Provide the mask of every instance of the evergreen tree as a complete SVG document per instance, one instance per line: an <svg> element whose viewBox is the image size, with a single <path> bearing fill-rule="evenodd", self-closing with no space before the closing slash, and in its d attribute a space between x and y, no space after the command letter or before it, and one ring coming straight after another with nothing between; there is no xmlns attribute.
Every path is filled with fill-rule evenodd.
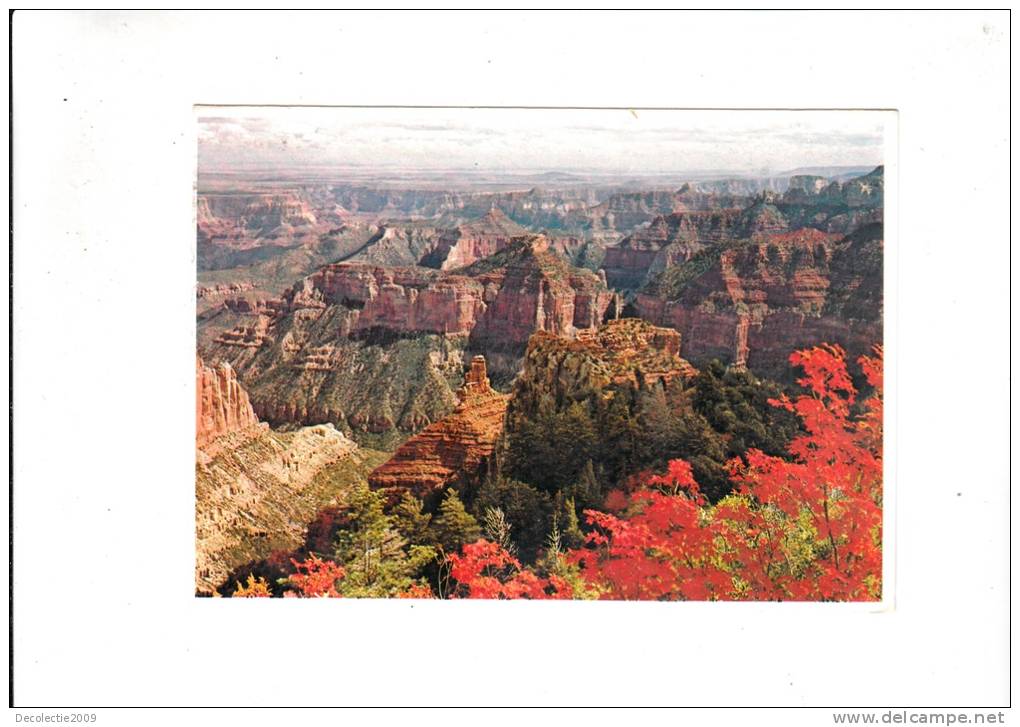
<svg viewBox="0 0 1020 727"><path fill-rule="evenodd" d="M574 402L562 411L546 411L531 420L523 422L519 428L510 434L507 456L507 470L513 476L546 491L553 492L571 484L578 476L586 461L597 455L599 441L594 422L584 402Z"/></svg>
<svg viewBox="0 0 1020 727"><path fill-rule="evenodd" d="M785 456L789 441L801 431L800 422L792 412L768 404L769 400L780 399L785 389L775 382L755 377L750 371L725 367L717 360L713 360L700 371L694 382L693 405L696 411L703 415L714 430L726 437L726 457L738 456L752 447L774 456Z"/></svg>
<svg viewBox="0 0 1020 727"><path fill-rule="evenodd" d="M436 516L431 523L432 538L447 554L457 552L463 544L475 542L481 537L481 529L476 519L467 512L455 489L449 488Z"/></svg>
<svg viewBox="0 0 1020 727"><path fill-rule="evenodd" d="M583 532L581 531L576 509L574 497L565 498L563 509L563 527L560 538L564 548L569 549L576 549L582 547L585 540Z"/></svg>
<svg viewBox="0 0 1020 727"><path fill-rule="evenodd" d="M408 542L416 544L428 545L430 536L429 527L433 515L424 512L422 501L412 495L409 491L405 491L401 499L393 509L392 516L395 527Z"/></svg>
<svg viewBox="0 0 1020 727"><path fill-rule="evenodd" d="M409 544L395 526L394 520L385 514L383 497L363 483L351 488L344 504L348 516L346 527L338 530L334 558L346 571L346 576L340 583L341 595L359 597L386 597L407 591L415 582L423 567L437 556L434 549L420 544Z"/></svg>
<svg viewBox="0 0 1020 727"><path fill-rule="evenodd" d="M572 495L581 509L598 509L602 507L604 498L601 482L596 474L593 462L589 459L582 470L580 478L573 488Z"/></svg>
<svg viewBox="0 0 1020 727"><path fill-rule="evenodd" d="M552 499L548 494L517 480L510 479L496 475L486 479L483 483L473 504L474 511L483 517L486 510L490 508L498 508L503 512L509 524L521 559L532 563L539 550L543 547L554 507Z"/></svg>
<svg viewBox="0 0 1020 727"><path fill-rule="evenodd" d="M640 432L638 424L631 412L629 392L625 389L614 391L612 396L607 402L603 402L598 418L600 435L599 460L605 467L611 481L619 480L635 470Z"/></svg>

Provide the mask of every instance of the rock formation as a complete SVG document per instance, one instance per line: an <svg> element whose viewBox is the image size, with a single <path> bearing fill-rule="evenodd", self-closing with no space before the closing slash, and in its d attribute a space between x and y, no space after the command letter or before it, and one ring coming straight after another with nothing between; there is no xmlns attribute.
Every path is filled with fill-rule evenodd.
<svg viewBox="0 0 1020 727"><path fill-rule="evenodd" d="M203 194L198 198L197 219L200 236L212 240L235 241L248 240L267 235L280 228L294 228L316 226L317 220L305 199L293 192L265 194Z"/></svg>
<svg viewBox="0 0 1020 727"><path fill-rule="evenodd" d="M778 204L793 228L800 227L813 227L824 231L847 234L867 224L882 223L884 198L884 168L880 165L867 174L839 181L812 175L799 175L791 178L791 185Z"/></svg>
<svg viewBox="0 0 1020 727"><path fill-rule="evenodd" d="M196 591L209 595L236 565L268 555L271 551L291 549L301 542L305 524L320 507L332 503L357 477L361 478L381 460L379 454L362 450L330 424L308 427L288 433L273 432L257 419L245 391L228 363L208 367L198 358L196 392Z"/></svg>
<svg viewBox="0 0 1020 727"><path fill-rule="evenodd" d="M653 275L665 269L685 263L700 251L760 233L787 229L787 223L781 212L772 203L772 197L765 194L744 210L732 208L706 211L680 212L658 217L646 228L635 231L615 246L607 247L603 264L609 286L630 291L639 288Z"/></svg>
<svg viewBox="0 0 1020 727"><path fill-rule="evenodd" d="M511 220L497 208L493 208L482 218L459 226L448 231L439 238L435 249L421 260L422 265L447 270L463 267L496 253L510 245L513 240L527 234L527 230Z"/></svg>
<svg viewBox="0 0 1020 727"><path fill-rule="evenodd" d="M370 474L369 483L373 488L386 491L391 501L398 501L403 491L408 491L421 499L428 499L450 484L463 484L480 476L501 432L508 397L493 390L489 384L484 356L474 356L458 395L459 402L452 413L421 431L398 448L391 459Z"/></svg>
<svg viewBox="0 0 1020 727"><path fill-rule="evenodd" d="M196 466L196 591L208 595L222 583L232 569L244 563L266 557L274 551L293 549L302 542L306 525L320 508L336 503L355 481L363 478L381 459L378 453L360 449L349 439L327 424L284 433L262 429L254 436L243 436L236 432L218 437L213 455L201 448Z"/></svg>
<svg viewBox="0 0 1020 727"><path fill-rule="evenodd" d="M548 237L528 236L517 238L498 253L451 272L418 267L392 268L346 263L327 266L296 284L264 315L244 316L234 328L218 336L207 348L218 359L229 360L241 373L260 416L275 424L333 422L361 433L414 432L444 416L454 405L466 350L498 355L504 375L511 377L533 331L540 330L570 337L601 324L616 299L598 273L572 267L550 249Z"/></svg>
<svg viewBox="0 0 1020 727"><path fill-rule="evenodd" d="M760 234L746 242L705 250L687 263L665 271L635 299L638 315L659 325L668 325L683 333L686 357L699 365L713 358L738 365L746 365L757 373L777 377L789 376L788 354L793 350L822 342L839 343L860 354L882 339L881 283L882 279L881 226L874 225L846 238L810 228L789 232ZM838 288L831 293L834 275Z"/></svg>
<svg viewBox="0 0 1020 727"><path fill-rule="evenodd" d="M214 298L220 298L226 296L235 296L240 293L247 291L254 290L255 286L251 281L241 281L233 283L204 286L200 285L196 287L196 296L199 299Z"/></svg>
<svg viewBox="0 0 1020 727"><path fill-rule="evenodd" d="M455 192L438 189L409 189L377 188L355 185L337 185L331 192L335 203L351 214L364 218L391 219L395 217L434 220L441 226L449 228L486 216L491 210L497 210L514 222L534 230L579 230L587 226L589 209L607 196L591 188L550 189L534 188L523 191L495 192Z"/></svg>
<svg viewBox="0 0 1020 727"><path fill-rule="evenodd" d="M206 366L200 357L196 361L196 443L199 448L210 446L217 437L234 432L242 432L259 429L259 422L251 405L247 394L238 381L235 372L227 362L214 367Z"/></svg>
<svg viewBox="0 0 1020 727"><path fill-rule="evenodd" d="M666 385L692 377L698 372L680 356L682 334L671 328L658 327L639 319L628 318L611 321L596 330L581 332L574 341L543 332L536 333L529 344L522 371L515 382L507 422L515 422L523 413L532 416L553 402L570 403L600 396L613 387L640 389L659 383Z"/></svg>

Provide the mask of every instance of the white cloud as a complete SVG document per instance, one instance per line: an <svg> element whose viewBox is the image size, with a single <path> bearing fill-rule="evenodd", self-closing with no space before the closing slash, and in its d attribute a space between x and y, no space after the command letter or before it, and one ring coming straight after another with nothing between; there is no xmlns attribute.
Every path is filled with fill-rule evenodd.
<svg viewBox="0 0 1020 727"><path fill-rule="evenodd" d="M681 172L699 170L770 170L776 172L802 166L881 164L883 121L879 113L863 111L739 111L442 109L258 107L231 108L207 107L198 111L200 164L226 167L241 160L271 165L312 163L388 167L481 168L495 171L581 169L627 172Z"/></svg>

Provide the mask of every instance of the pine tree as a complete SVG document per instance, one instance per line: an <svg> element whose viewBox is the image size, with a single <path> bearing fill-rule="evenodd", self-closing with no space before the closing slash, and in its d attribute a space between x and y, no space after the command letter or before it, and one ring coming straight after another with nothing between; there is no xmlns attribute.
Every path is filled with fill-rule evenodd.
<svg viewBox="0 0 1020 727"><path fill-rule="evenodd" d="M580 504L582 509L592 508L597 509L601 508L603 500L602 486L595 472L593 463L590 458L586 463L579 480L573 490L574 496Z"/></svg>
<svg viewBox="0 0 1020 727"><path fill-rule="evenodd" d="M423 511L423 504L421 500L413 496L409 491L405 491L400 502L393 508L392 517L396 528L407 541L413 544L429 545L429 526L432 519L431 515Z"/></svg>
<svg viewBox="0 0 1020 727"><path fill-rule="evenodd" d="M487 479L482 485L473 504L474 512L483 519L487 508L500 508L512 530L514 542L518 551L517 556L527 562L531 562L544 545L551 516L555 508L550 495L522 482L496 475Z"/></svg>
<svg viewBox="0 0 1020 727"><path fill-rule="evenodd" d="M447 492L437 515L432 522L431 529L434 540L443 548L446 553L456 553L463 544L474 542L481 537L481 529L476 519L467 512L456 491L451 487Z"/></svg>
<svg viewBox="0 0 1020 727"><path fill-rule="evenodd" d="M423 567L435 558L437 552L433 548L417 544L409 544L396 527L395 519L386 515L383 508L384 502L380 494L361 484L353 488L348 494L345 505L349 518L349 526L338 531L334 558L345 570L346 576L340 583L341 595L359 597L387 597L408 590Z"/></svg>
<svg viewBox="0 0 1020 727"><path fill-rule="evenodd" d="M576 549L582 547L585 539L583 533L580 528L579 520L577 516L574 497L570 497L565 500L563 507L563 518L564 526L560 537L563 545L566 549Z"/></svg>

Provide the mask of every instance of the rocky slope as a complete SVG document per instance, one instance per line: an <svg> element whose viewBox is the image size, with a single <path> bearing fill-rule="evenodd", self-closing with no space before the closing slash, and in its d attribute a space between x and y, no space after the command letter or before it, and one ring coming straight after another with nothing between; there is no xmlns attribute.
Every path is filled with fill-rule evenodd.
<svg viewBox="0 0 1020 727"><path fill-rule="evenodd" d="M775 204L774 196L761 196L745 209L730 208L704 211L680 212L658 217L646 228L636 231L622 240L618 245L607 247L603 264L609 286L623 290L634 290L642 286L651 275L686 262L703 250L763 232L787 229L788 223Z"/></svg>
<svg viewBox="0 0 1020 727"><path fill-rule="evenodd" d="M306 189L291 188L270 192L235 191L227 192L202 192L197 197L197 262L200 284L207 288L246 282L276 294L299 277L322 265L351 254L362 246L376 229L356 220L329 200Z"/></svg>
<svg viewBox="0 0 1020 727"><path fill-rule="evenodd" d="M494 254L507 247L513 239L527 234L527 230L510 219L497 208L493 208L482 218L460 225L449 231L438 239L435 249L421 260L421 265L447 270L463 267Z"/></svg>
<svg viewBox="0 0 1020 727"><path fill-rule="evenodd" d="M346 262L354 262L382 266L414 266L420 264L421 260L435 250L439 238L447 231L429 222L394 221L379 226L361 247L342 260Z"/></svg>
<svg viewBox="0 0 1020 727"><path fill-rule="evenodd" d="M258 422L244 389L227 363L208 368L198 359L196 397L196 593L211 594L233 568L245 562L267 556L271 551L291 549L300 543L304 535L304 526L318 509L335 501L353 482L364 477L381 459L377 453L358 449L353 442L327 424L281 434Z"/></svg>
<svg viewBox="0 0 1020 727"><path fill-rule="evenodd" d="M502 369L511 375L531 333L539 329L568 337L599 324L615 310L615 297L596 273L571 267L550 249L548 238L533 236L518 239L498 253L454 272L422 268L389 268L347 263L327 266L295 285L278 301L252 315L242 316L239 325L213 339L205 349L213 359L232 362L251 392L258 415L275 424L333 422L348 431L382 434L398 430L412 433L444 416L454 405L468 349L505 359Z"/></svg>
<svg viewBox="0 0 1020 727"><path fill-rule="evenodd" d="M502 428L508 397L493 390L490 385L483 356L475 356L458 393L458 404L450 414L426 428L399 447L391 459L370 474L369 482L372 487L386 492L390 501L397 501L405 490L425 501L435 501L437 493L450 484L466 484L476 481L483 472Z"/></svg>
<svg viewBox="0 0 1020 727"><path fill-rule="evenodd" d="M784 378L789 377L788 354L795 349L822 342L841 343L853 353L862 353L882 338L881 286L882 282L881 225L870 225L849 238L809 228L789 232L757 234L750 240L706 249L683 264L664 271L636 297L635 305L640 316L659 325L668 325L681 332L686 342L685 356L698 365L713 358L748 367L762 375Z"/></svg>

